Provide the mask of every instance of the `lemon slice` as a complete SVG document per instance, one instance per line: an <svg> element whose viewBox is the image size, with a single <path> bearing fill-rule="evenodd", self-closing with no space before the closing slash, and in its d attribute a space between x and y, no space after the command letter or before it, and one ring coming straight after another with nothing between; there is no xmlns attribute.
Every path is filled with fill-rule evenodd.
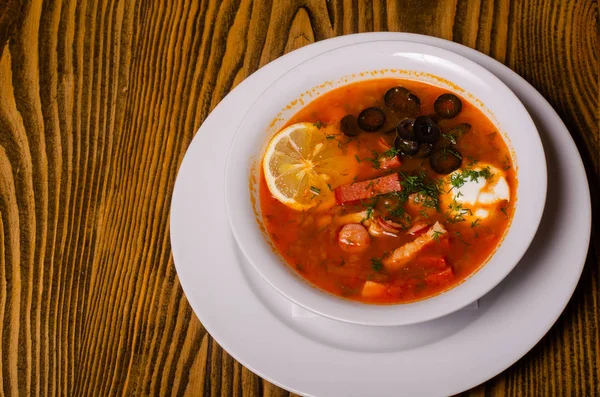
<svg viewBox="0 0 600 397"><path fill-rule="evenodd" d="M344 137L342 133L331 126L318 128L313 123L297 123L284 128L273 137L266 150L263 160L263 169L267 185L271 194L278 200L289 207L299 210L304 210L319 204L327 198L335 187L348 182L353 178L354 170L353 162L344 153L343 146L340 141Z"/></svg>

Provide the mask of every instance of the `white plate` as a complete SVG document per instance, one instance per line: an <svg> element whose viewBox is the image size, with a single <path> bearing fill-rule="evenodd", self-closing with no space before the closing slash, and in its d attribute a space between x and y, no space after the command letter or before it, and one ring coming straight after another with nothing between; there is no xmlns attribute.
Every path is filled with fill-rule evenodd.
<svg viewBox="0 0 600 397"><path fill-rule="evenodd" d="M542 216L546 196L547 178L546 163L541 141L532 119L520 101L504 83L478 64L453 52L420 43L393 41L373 41L340 47L315 56L289 71L267 88L250 108L241 122L228 155L226 168L225 197L230 224L238 245L246 258L270 285L293 302L323 316L355 324L388 326L412 324L438 318L458 310L483 296L504 279L524 255L535 235ZM307 104L332 90L355 82L374 79L372 71L377 71L375 78L406 78L433 84L459 94L490 118L503 137L513 157L513 165L518 169L517 202L513 220L501 244L485 266L451 289L433 297L402 305L367 305L328 294L301 279L272 248L272 241L258 228L256 210L260 214L260 207L253 204L260 200L258 182L249 189L248 180L260 181L260 164L270 138L282 128L294 114Z"/></svg>
<svg viewBox="0 0 600 397"><path fill-rule="evenodd" d="M171 217L171 243L178 275L189 302L204 326L222 347L245 366L269 381L296 393L319 396L355 396L376 395L439 396L459 393L485 381L507 368L533 347L551 327L565 307L574 290L583 268L591 229L591 207L586 175L578 152L564 124L543 97L523 79L500 63L467 47L432 37L397 33L373 33L345 36L320 42L293 52L262 68L243 82L224 99L205 121L192 143L181 166L173 195ZM501 284L480 300L479 309L459 312L427 323L397 327L369 327L346 324L323 318L294 318L289 302L267 285L240 256L229 229L224 202L224 173L226 153L243 114L269 84L298 63L327 50L352 43L377 40L400 40L421 42L445 48L474 60L501 78L524 103L540 131L548 163L548 199L538 234L520 263Z"/></svg>

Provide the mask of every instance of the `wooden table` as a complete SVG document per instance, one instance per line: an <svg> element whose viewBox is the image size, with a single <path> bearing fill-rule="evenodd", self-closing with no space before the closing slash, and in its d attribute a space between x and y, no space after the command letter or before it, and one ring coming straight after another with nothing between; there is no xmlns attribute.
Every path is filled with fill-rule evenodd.
<svg viewBox="0 0 600 397"><path fill-rule="evenodd" d="M525 78L549 100L569 128L583 156L597 204L600 171L598 61L599 45L598 4L594 1L464 1L387 1L263 0L186 1L0 0L0 346L2 395L211 395L288 395L238 364L212 340L191 310L178 281L169 247L169 206L177 170L194 133L212 109L236 85L261 66L287 52L319 40L348 33L383 30L422 33L456 41L495 57ZM599 294L599 238L597 225L583 275L569 306L546 337L514 366L465 396L600 396Z"/></svg>

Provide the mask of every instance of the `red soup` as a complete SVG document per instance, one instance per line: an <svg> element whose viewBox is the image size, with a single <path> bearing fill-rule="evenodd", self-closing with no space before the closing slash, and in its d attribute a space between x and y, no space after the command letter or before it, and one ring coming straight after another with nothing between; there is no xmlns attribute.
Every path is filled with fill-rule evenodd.
<svg viewBox="0 0 600 397"><path fill-rule="evenodd" d="M337 296L368 303L405 303L430 297L455 286L479 269L489 258L500 244L513 216L517 180L510 153L501 135L483 113L464 99L444 89L421 82L395 79L380 79L360 82L335 89L312 102L296 114L272 140L263 159L260 186L260 205L267 231L277 250L291 268L310 283Z"/></svg>

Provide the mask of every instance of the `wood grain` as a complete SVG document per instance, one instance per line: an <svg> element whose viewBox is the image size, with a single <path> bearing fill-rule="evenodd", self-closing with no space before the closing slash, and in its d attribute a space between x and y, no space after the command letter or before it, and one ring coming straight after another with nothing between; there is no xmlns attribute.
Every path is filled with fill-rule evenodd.
<svg viewBox="0 0 600 397"><path fill-rule="evenodd" d="M29 395L127 395L284 396L289 394L257 377L232 359L211 338L193 314L179 284L169 250L169 204L177 170L195 131L220 100L249 74L279 56L313 42L348 33L387 30L427 34L459 42L497 58L529 81L551 102L569 128L584 158L595 204L599 202L600 148L598 61L600 31L597 1L526 0L371 1L343 0L232 0L188 1L0 0L0 393L4 396ZM599 220L595 206L593 237L584 273L570 304L549 333L531 352L506 371L464 396L600 396L600 287Z"/></svg>

